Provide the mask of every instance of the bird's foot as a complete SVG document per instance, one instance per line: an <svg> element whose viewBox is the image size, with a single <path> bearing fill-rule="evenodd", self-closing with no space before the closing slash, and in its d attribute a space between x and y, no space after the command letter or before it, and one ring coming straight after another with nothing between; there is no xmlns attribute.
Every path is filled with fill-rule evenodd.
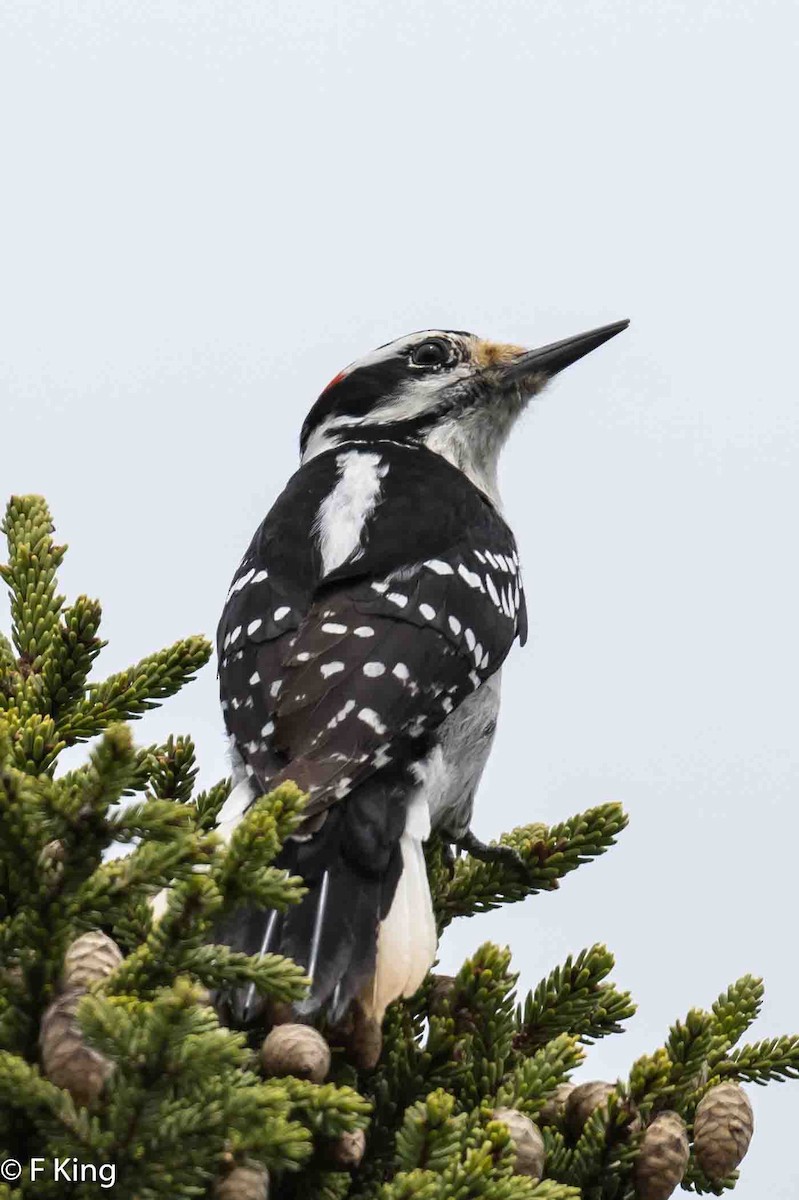
<svg viewBox="0 0 799 1200"><path fill-rule="evenodd" d="M480 861L488 863L499 863L513 868L523 875L528 873L528 865L519 853L513 847L502 844L489 845L479 840L472 831L468 830L464 836L456 843L458 849L466 852Z"/></svg>
<svg viewBox="0 0 799 1200"><path fill-rule="evenodd" d="M451 879L454 877L457 858L456 852L454 848L456 844L445 840L441 844L441 849L444 868Z"/></svg>

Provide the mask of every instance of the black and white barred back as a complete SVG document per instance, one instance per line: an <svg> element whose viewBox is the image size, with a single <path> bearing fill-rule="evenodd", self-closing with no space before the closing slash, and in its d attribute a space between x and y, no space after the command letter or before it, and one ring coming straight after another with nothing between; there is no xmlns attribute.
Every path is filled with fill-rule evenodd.
<svg viewBox="0 0 799 1200"><path fill-rule="evenodd" d="M425 809L422 766L436 745L443 722L500 667L516 637L526 640L526 614L518 556L512 533L490 499L450 462L423 447L378 438L345 444L319 454L297 471L253 538L230 589L217 636L224 717L243 780L230 799L222 818L233 825L255 796L289 778L310 794L304 838L285 847L280 863L303 877L311 890L302 903L283 915L241 912L220 933L227 942L252 954L265 949L289 954L309 970L314 984L305 1011L326 1007L335 1020L374 978L379 925L388 918L403 871L403 836L416 835L415 868L405 848L405 869L419 871L420 846L437 812L412 813L414 798ZM233 998L230 1009L242 1019L241 998ZM407 988L419 983L411 963Z"/></svg>

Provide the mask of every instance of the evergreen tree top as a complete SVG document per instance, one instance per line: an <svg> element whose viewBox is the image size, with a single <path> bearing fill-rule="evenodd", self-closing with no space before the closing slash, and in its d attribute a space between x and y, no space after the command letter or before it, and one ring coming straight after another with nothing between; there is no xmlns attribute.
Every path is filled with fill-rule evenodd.
<svg viewBox="0 0 799 1200"><path fill-rule="evenodd" d="M662 1046L633 1064L627 1079L573 1086L569 1078L594 1040L621 1032L635 1005L610 979L613 955L601 944L572 955L523 998L518 996L509 951L487 943L475 951L454 978L431 974L414 998L394 1004L368 1053L357 1034L280 1024L282 1011L308 986L300 967L278 955L251 957L208 942L215 919L246 901L281 909L298 901L304 884L273 865L281 844L302 819L304 796L290 784L257 801L225 847L214 830L229 782L196 793L196 749L188 736L137 749L127 724L187 684L211 655L206 638L188 637L97 683L91 675L102 648L100 604L81 596L68 605L56 584L66 547L56 544L46 502L32 496L11 498L4 521L9 560L0 570L10 594L11 634L0 645L0 1158L20 1161L20 1177L0 1183L0 1200L96 1195L100 1169L114 1170L113 1196L141 1200L198 1196L338 1200L468 1199L657 1200L677 1188L716 1195L733 1186L751 1134L751 1107L739 1085L798 1077L799 1039L787 1036L741 1045L762 1004L763 983L747 975L726 989L707 1010L692 1009L669 1030ZM451 864L435 840L427 848L438 926L558 887L561 878L608 851L627 823L619 805L601 805L550 827L530 823L501 839L520 853L525 869L467 858ZM244 982L268 998L277 1037L264 1049L265 1028L248 1037L221 1026L208 992ZM35 1156L83 1164L84 1179L33 1177ZM87 740L93 743L83 766L59 772L61 750ZM110 846L130 842L128 857L108 858Z"/></svg>

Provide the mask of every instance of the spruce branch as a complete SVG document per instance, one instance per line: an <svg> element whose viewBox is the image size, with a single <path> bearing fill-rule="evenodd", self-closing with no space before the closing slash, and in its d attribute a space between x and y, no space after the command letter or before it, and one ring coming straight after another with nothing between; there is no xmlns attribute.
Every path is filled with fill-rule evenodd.
<svg viewBox="0 0 799 1200"><path fill-rule="evenodd" d="M295 1115L300 1114L303 1120L316 1135L328 1139L338 1137L341 1133L355 1129L365 1129L368 1125L372 1107L370 1102L349 1086L340 1086L329 1083L319 1085L288 1076L283 1083L292 1111Z"/></svg>
<svg viewBox="0 0 799 1200"><path fill-rule="evenodd" d="M719 1047L719 1055L737 1043L740 1038L759 1015L762 1005L764 993L763 980L749 975L745 975L727 988L714 1003L711 1010Z"/></svg>
<svg viewBox="0 0 799 1200"><path fill-rule="evenodd" d="M351 1192L352 1178L349 1172L335 1171L312 1168L304 1171L301 1177L297 1179L294 1194L294 1200L344 1200Z"/></svg>
<svg viewBox="0 0 799 1200"><path fill-rule="evenodd" d="M601 1187L610 1177L615 1178L616 1186L623 1193L626 1172L622 1167L625 1145L632 1118L629 1106L622 1095L613 1093L609 1096L607 1101L589 1116L579 1137L568 1157L568 1181L583 1190L584 1194L591 1194L591 1187Z"/></svg>
<svg viewBox="0 0 799 1200"><path fill-rule="evenodd" d="M44 662L42 674L49 703L49 710L56 719L61 718L84 694L87 680L94 661L107 643L97 636L101 621L101 608L98 602L80 595L72 605L64 609L52 647L52 652Z"/></svg>
<svg viewBox="0 0 799 1200"><path fill-rule="evenodd" d="M515 1039L515 1048L521 1052L528 1053L563 1031L571 1033L586 1043L622 1030L621 1022L634 1014L635 1008L628 992L618 992L613 985L603 982L615 964L613 956L604 945L595 945L573 957L569 956L563 965L554 969L525 1000L518 1014L519 1031Z"/></svg>
<svg viewBox="0 0 799 1200"><path fill-rule="evenodd" d="M76 770L52 781L45 782L40 790L51 824L51 837L58 838L63 848L66 875L60 886L75 888L99 867L103 853L113 836L111 832L116 819L108 813L119 801L135 777L136 757L129 728L119 724L111 726L93 748L88 761ZM120 831L124 836L125 822L120 820Z"/></svg>
<svg viewBox="0 0 799 1200"><path fill-rule="evenodd" d="M42 812L37 804L35 788L28 776L12 766L0 767L0 827L2 831L4 852L0 858L0 915L12 914L22 905L27 903L35 906L40 893L36 865L41 851L47 840L47 831Z"/></svg>
<svg viewBox="0 0 799 1200"><path fill-rule="evenodd" d="M192 806L167 800L154 800L130 804L108 818L108 831L115 842L124 843L146 837L157 840L167 840L193 828L195 815Z"/></svg>
<svg viewBox="0 0 799 1200"><path fill-rule="evenodd" d="M150 788L155 798L186 803L190 800L194 783L198 772L194 742L191 738L183 736L175 738L170 737L164 745L154 749L152 753L150 777Z"/></svg>
<svg viewBox="0 0 799 1200"><path fill-rule="evenodd" d="M84 697L59 723L59 735L68 746L85 741L115 722L138 719L141 715L157 706L157 702L175 693L194 678L197 671L207 662L211 652L211 645L204 637L197 636L183 639L155 654L148 656L131 668L111 676L102 683L90 685Z"/></svg>
<svg viewBox="0 0 799 1200"><path fill-rule="evenodd" d="M389 1007L383 1025L383 1054L369 1084L368 1094L374 1105L375 1111L371 1158L371 1174L376 1178L393 1161L395 1136L406 1108L437 1087L453 1085L455 1077L459 1084L467 1072L463 1059L468 1053L469 1036L455 1033L453 1020L449 1018L447 1031L442 1035L442 1020L431 1017L428 1046L422 1046L424 1014L411 1003L397 1003ZM456 1039L461 1053L459 1062L454 1053ZM438 1034L440 1046L435 1045Z"/></svg>
<svg viewBox="0 0 799 1200"><path fill-rule="evenodd" d="M400 1171L410 1171L418 1167L437 1172L442 1171L463 1146L469 1117L466 1113L455 1113L455 1097L442 1089L438 1089L406 1109L396 1142L396 1165Z"/></svg>
<svg viewBox="0 0 799 1200"><path fill-rule="evenodd" d="M195 801L198 825L205 830L213 829L217 825L219 814L230 793L232 785L232 780L228 778L218 782L210 788L199 793Z"/></svg>
<svg viewBox="0 0 799 1200"><path fill-rule="evenodd" d="M311 1154L309 1131L288 1117L289 1102L284 1089L262 1084L249 1069L250 1056L242 1036L220 1027L215 1012L199 1003L200 991L186 980L178 979L172 987L158 991L151 1000L139 1001L127 996L108 999L88 994L80 1006L79 1017L91 1044L112 1060L128 1064L123 1078L117 1073L112 1077L105 1119L115 1142L117 1162L124 1179L124 1195L171 1195L159 1175L164 1154L174 1155L179 1146L181 1175L201 1194L209 1177L209 1164L229 1147L234 1153L247 1151L273 1170L295 1167ZM142 1159L138 1146L150 1146L154 1153Z"/></svg>
<svg viewBox="0 0 799 1200"><path fill-rule="evenodd" d="M456 977L450 1003L457 1033L468 1033L470 1070L462 1085L463 1102L479 1103L481 1097L494 1094L504 1074L507 1061L511 1051L515 1029L515 985L518 977L510 972L510 951L485 942L465 963Z"/></svg>
<svg viewBox="0 0 799 1200"><path fill-rule="evenodd" d="M190 875L195 867L212 863L216 838L193 832L164 843L145 841L125 858L103 862L77 890L71 904L71 915L77 929L88 929L113 924L126 913L131 898L138 893L151 896L157 892Z"/></svg>
<svg viewBox="0 0 799 1200"><path fill-rule="evenodd" d="M109 807L117 803L132 780L135 764L135 760L131 732L126 726L119 723L110 726L92 750L88 764L75 775L80 784L74 799L78 815L87 810L99 815L105 815Z"/></svg>
<svg viewBox="0 0 799 1200"><path fill-rule="evenodd" d="M715 1064L716 1073L723 1078L755 1083L763 1085L772 1080L781 1081L799 1078L799 1034L768 1039L733 1050L727 1059Z"/></svg>
<svg viewBox="0 0 799 1200"><path fill-rule="evenodd" d="M660 1048L651 1054L642 1056L632 1065L626 1092L637 1108L646 1119L660 1097L668 1096L671 1084L673 1065L665 1048Z"/></svg>
<svg viewBox="0 0 799 1200"><path fill-rule="evenodd" d="M222 903L220 893L208 874L194 871L172 885L167 892L166 908L160 920L149 919L143 939L127 957L106 983L105 990L108 994L131 994L148 997L158 988L166 985L179 974L187 974L185 964L191 953L201 946Z"/></svg>
<svg viewBox="0 0 799 1200"><path fill-rule="evenodd" d="M7 713L7 724L11 735L13 758L19 769L31 775L38 775L50 771L65 743L59 736L53 719L38 712L29 712L31 705L39 703L37 699L31 700L32 687L29 679L25 687L27 695L18 709Z"/></svg>
<svg viewBox="0 0 799 1200"><path fill-rule="evenodd" d="M504 835L499 842L516 850L526 867L525 874L502 862L482 862L469 857L456 861L451 878L434 866L436 910L440 928L445 928L454 917L489 911L503 904L516 902L536 893L556 889L560 878L602 854L615 843L616 838L628 821L620 805L610 803L589 810L549 829L539 824L520 827Z"/></svg>
<svg viewBox="0 0 799 1200"><path fill-rule="evenodd" d="M4 708L8 698L11 694L15 685L12 678L18 674L18 662L11 643L5 635L0 632L0 712Z"/></svg>
<svg viewBox="0 0 799 1200"><path fill-rule="evenodd" d="M101 1148L102 1141L94 1124L86 1111L77 1109L69 1093L43 1078L38 1067L30 1064L18 1055L0 1049L0 1101L5 1110L21 1109L26 1112L43 1136L52 1136L55 1126L60 1126L82 1150L90 1152ZM11 1151L14 1147L3 1147Z"/></svg>
<svg viewBox="0 0 799 1200"><path fill-rule="evenodd" d="M210 988L235 986L250 983L254 984L257 992L284 1003L300 1000L306 992L309 982L304 970L290 959L278 954L249 955L231 950L224 946L214 944L200 947L188 951L183 958L182 969L199 980Z"/></svg>
<svg viewBox="0 0 799 1200"><path fill-rule="evenodd" d="M693 1153L681 1185L683 1190L699 1195L709 1195L722 1196L725 1191L733 1189L739 1177L739 1171L734 1171L724 1180L715 1181L708 1178L697 1162Z"/></svg>
<svg viewBox="0 0 799 1200"><path fill-rule="evenodd" d="M543 1179L536 1184L529 1193L530 1200L580 1200L580 1190L574 1187L557 1182L553 1179Z"/></svg>
<svg viewBox="0 0 799 1200"><path fill-rule="evenodd" d="M679 1101L683 1100L693 1091L701 1077L714 1043L715 1033L715 1023L711 1015L698 1009L692 1009L683 1021L677 1021L670 1029L665 1049L671 1064L668 1094L664 1092L660 1098L660 1107L679 1107Z"/></svg>
<svg viewBox="0 0 799 1200"><path fill-rule="evenodd" d="M529 1057L524 1058L505 1078L496 1095L496 1105L517 1108L533 1119L537 1117L555 1087L566 1080L569 1075L583 1061L584 1053L575 1037L563 1033L554 1038Z"/></svg>
<svg viewBox="0 0 799 1200"><path fill-rule="evenodd" d="M294 784L287 783L258 799L243 817L232 834L225 853L214 865L213 877L225 899L226 908L249 901L264 907L283 909L289 904L297 902L306 891L301 879L271 866L283 842L301 824L306 798Z"/></svg>
<svg viewBox="0 0 799 1200"><path fill-rule="evenodd" d="M64 601L56 592L56 572L63 559L66 547L55 544L51 536L54 528L48 507L41 496L29 495L10 498L2 525L8 541L8 563L0 566L0 576L8 586L11 600L12 639L19 657L19 672L24 676L41 669L44 656L48 653L57 629L59 614Z"/></svg>

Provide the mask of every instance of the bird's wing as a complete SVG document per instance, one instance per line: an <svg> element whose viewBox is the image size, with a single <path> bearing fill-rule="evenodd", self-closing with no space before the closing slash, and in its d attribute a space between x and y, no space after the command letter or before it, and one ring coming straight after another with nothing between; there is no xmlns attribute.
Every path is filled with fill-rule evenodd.
<svg viewBox="0 0 799 1200"><path fill-rule="evenodd" d="M288 777L310 792L309 816L341 798L369 775L393 765L411 762L424 754L437 727L462 700L499 668L516 636L525 637L524 601L515 545L510 530L491 504L454 468L428 451L386 447L382 452L387 464L382 500L365 523L360 554L323 577L314 544L294 547L295 559L288 571L275 535L283 496L254 541L237 576L220 630L220 675L228 728L244 761L263 787ZM314 494L316 507L323 489L306 476L294 499Z"/></svg>

